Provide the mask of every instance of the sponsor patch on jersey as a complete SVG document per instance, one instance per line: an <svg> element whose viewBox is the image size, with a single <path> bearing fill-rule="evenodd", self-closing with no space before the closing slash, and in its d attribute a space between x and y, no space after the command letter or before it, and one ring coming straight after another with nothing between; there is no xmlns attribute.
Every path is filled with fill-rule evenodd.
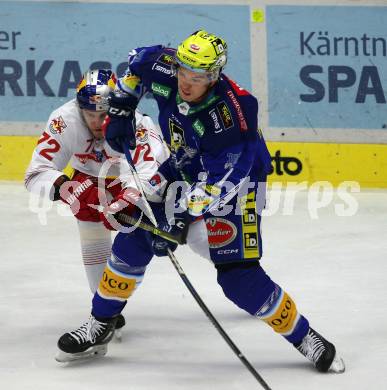
<svg viewBox="0 0 387 390"><path fill-rule="evenodd" d="M179 112L180 113L185 116L189 114L188 113L190 109L190 107L188 103L186 102L182 102L177 105Z"/></svg>
<svg viewBox="0 0 387 390"><path fill-rule="evenodd" d="M243 224L246 225L255 225L257 222L257 216L256 212L255 207L246 207L243 212Z"/></svg>
<svg viewBox="0 0 387 390"><path fill-rule="evenodd" d="M198 119L196 119L193 123L192 125L194 130L199 137L202 137L205 131L205 128L201 121Z"/></svg>
<svg viewBox="0 0 387 390"><path fill-rule="evenodd" d="M223 130L220 124L220 122L217 114L215 109L213 109L209 111L210 116L213 121L215 130L214 132L216 133L220 133Z"/></svg>
<svg viewBox="0 0 387 390"><path fill-rule="evenodd" d="M224 101L220 101L216 106L220 117L226 130L230 128L234 125L231 113L229 108L227 105Z"/></svg>
<svg viewBox="0 0 387 390"><path fill-rule="evenodd" d="M156 62L152 67L152 69L167 75L171 75L172 74L172 70L163 66L159 65Z"/></svg>
<svg viewBox="0 0 387 390"><path fill-rule="evenodd" d="M170 65L174 63L174 57L171 55L169 55L164 53L160 55L161 56L157 59L157 63L158 62L162 63L166 65Z"/></svg>
<svg viewBox="0 0 387 390"><path fill-rule="evenodd" d="M220 248L225 246L231 243L235 238L237 234L237 228L232 222L222 218L209 218L206 223L208 238L209 248Z"/></svg>
<svg viewBox="0 0 387 390"><path fill-rule="evenodd" d="M148 133L147 129L142 126L138 127L137 127L135 135L137 141L142 142L147 142L149 137L148 138Z"/></svg>
<svg viewBox="0 0 387 390"><path fill-rule="evenodd" d="M228 90L227 93L237 113L239 124L242 131L246 131L248 130L247 123L246 121L240 105L234 94L231 90Z"/></svg>
<svg viewBox="0 0 387 390"><path fill-rule="evenodd" d="M258 241L257 232L252 232L248 233L244 233L244 245L245 249L249 250L253 250L257 247L258 243Z"/></svg>
<svg viewBox="0 0 387 390"><path fill-rule="evenodd" d="M152 82L151 87L152 90L154 94L156 94L165 98L168 98L171 92L171 88L161 84L154 82Z"/></svg>
<svg viewBox="0 0 387 390"><path fill-rule="evenodd" d="M239 249L237 248L234 248L230 249L221 249L216 252L219 255L235 255L239 253Z"/></svg>
<svg viewBox="0 0 387 390"><path fill-rule="evenodd" d="M59 117L52 119L51 123L50 121L49 129L52 134L62 134L67 126L65 122L62 117L63 116L59 116Z"/></svg>
<svg viewBox="0 0 387 390"><path fill-rule="evenodd" d="M241 208L242 216L241 214L242 222L243 245L244 257L247 259L254 258L258 258L262 255L259 252L259 229L258 218L256 213L256 209L255 192L251 192L246 195L240 198L239 203Z"/></svg>

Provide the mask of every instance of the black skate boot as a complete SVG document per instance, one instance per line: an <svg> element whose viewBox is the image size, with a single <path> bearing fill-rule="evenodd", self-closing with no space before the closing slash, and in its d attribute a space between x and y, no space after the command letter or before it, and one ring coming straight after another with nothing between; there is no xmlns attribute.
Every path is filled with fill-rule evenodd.
<svg viewBox="0 0 387 390"><path fill-rule="evenodd" d="M300 343L294 344L298 351L299 351L314 364L318 371L323 372L329 372L341 373L345 371L345 367L343 359L337 355L335 347L333 344L329 342L317 332L311 328L309 328L307 335L302 339Z"/></svg>
<svg viewBox="0 0 387 390"><path fill-rule="evenodd" d="M125 317L121 314L120 313L117 317L117 321L115 327L114 338L118 341L120 342L122 339L122 329L125 325L126 324Z"/></svg>
<svg viewBox="0 0 387 390"><path fill-rule="evenodd" d="M96 319L92 314L87 322L77 329L61 336L58 342L59 351L55 358L59 362L66 362L100 356L104 356L107 352L107 345L113 336L117 320L117 317L106 319Z"/></svg>

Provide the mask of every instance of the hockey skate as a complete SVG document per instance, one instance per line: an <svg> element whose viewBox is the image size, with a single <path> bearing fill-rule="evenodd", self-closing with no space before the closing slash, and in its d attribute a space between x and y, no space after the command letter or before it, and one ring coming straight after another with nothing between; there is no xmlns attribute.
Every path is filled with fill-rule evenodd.
<svg viewBox="0 0 387 390"><path fill-rule="evenodd" d="M77 329L61 336L58 342L58 346L59 350L55 358L59 362L63 363L78 360L83 360L93 357L104 356L107 352L107 345L113 337L117 319L117 317L109 319L96 319L92 314L87 322Z"/></svg>
<svg viewBox="0 0 387 390"><path fill-rule="evenodd" d="M299 351L314 364L318 371L323 372L328 372L341 373L345 371L345 365L343 359L337 355L335 347L332 343L329 342L317 332L311 328L309 328L307 335L302 339L300 343L294 344L297 350Z"/></svg>

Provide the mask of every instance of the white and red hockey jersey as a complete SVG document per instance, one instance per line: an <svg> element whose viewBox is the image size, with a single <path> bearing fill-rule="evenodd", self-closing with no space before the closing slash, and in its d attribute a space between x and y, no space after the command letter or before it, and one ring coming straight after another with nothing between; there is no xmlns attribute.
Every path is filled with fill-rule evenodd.
<svg viewBox="0 0 387 390"><path fill-rule="evenodd" d="M124 187L136 187L135 181L130 173L129 165L124 155L113 150L104 139L100 140L95 139L85 124L80 110L75 99L73 99L52 112L44 130L33 153L31 161L25 175L25 185L28 191L44 196L49 196L49 192L57 178L63 174L62 170L69 164L76 170L95 177L118 177ZM135 168L142 183L147 183L157 171L159 165L168 158L169 152L164 143L160 132L153 122L150 117L136 112L136 147L131 153Z"/></svg>

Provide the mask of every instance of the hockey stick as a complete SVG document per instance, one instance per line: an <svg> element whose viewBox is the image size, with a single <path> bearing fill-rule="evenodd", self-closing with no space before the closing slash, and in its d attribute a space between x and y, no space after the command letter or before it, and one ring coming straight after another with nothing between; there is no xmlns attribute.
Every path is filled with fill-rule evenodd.
<svg viewBox="0 0 387 390"><path fill-rule="evenodd" d="M115 214L115 215L120 222L134 226L135 226L144 230L150 232L163 238L169 241L182 245L186 243L187 229L182 231L180 236L173 235L166 231L160 229L151 224L145 222L132 216L120 212Z"/></svg>
<svg viewBox="0 0 387 390"><path fill-rule="evenodd" d="M137 188L140 192L142 196L142 199L145 200L146 199L142 185L134 164L130 151L130 149L128 143L124 141L122 141L122 146L127 161L133 177L135 181ZM153 212L148 202L143 201L143 205L145 209L146 210L143 210L145 214L150 220L153 224L155 226L157 226L157 222Z"/></svg>
<svg viewBox="0 0 387 390"><path fill-rule="evenodd" d="M219 323L205 304L189 280L177 259L172 251L168 248L168 256L179 275L190 292L198 304L210 321L214 326L229 346L249 371L265 390L272 390L269 386L265 381L246 358L228 335Z"/></svg>

